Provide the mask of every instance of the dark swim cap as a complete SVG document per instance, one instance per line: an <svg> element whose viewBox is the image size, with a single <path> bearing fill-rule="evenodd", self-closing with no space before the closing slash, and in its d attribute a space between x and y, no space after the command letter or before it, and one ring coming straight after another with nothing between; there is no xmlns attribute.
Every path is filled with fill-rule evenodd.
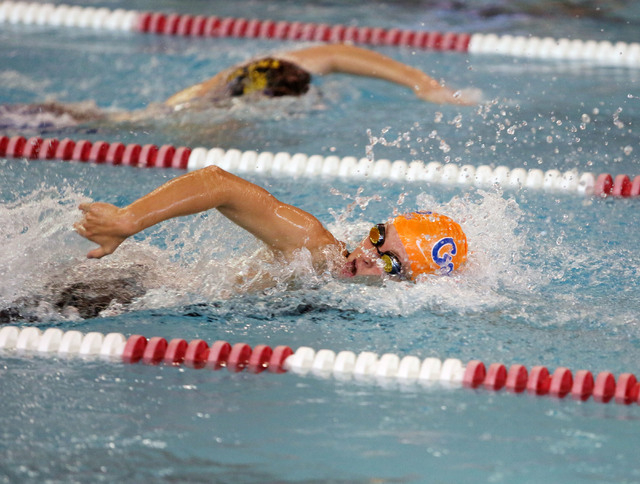
<svg viewBox="0 0 640 484"><path fill-rule="evenodd" d="M276 97L289 95L298 96L308 92L311 77L309 73L295 64L287 61L271 58L266 58L248 64L235 70L229 75L227 82L232 96L240 96L258 92L270 97Z"/></svg>

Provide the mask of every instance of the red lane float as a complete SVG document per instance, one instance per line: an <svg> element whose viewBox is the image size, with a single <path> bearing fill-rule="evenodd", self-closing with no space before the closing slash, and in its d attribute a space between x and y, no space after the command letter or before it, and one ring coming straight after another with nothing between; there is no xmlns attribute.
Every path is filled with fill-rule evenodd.
<svg viewBox="0 0 640 484"><path fill-rule="evenodd" d="M505 386L507 379L507 371L505 365L500 363L495 363L490 365L488 372L485 379L483 383L484 387L489 390L497 391L501 389Z"/></svg>
<svg viewBox="0 0 640 484"><path fill-rule="evenodd" d="M157 337L152 337L148 342L146 346L145 350L143 354L142 361L146 364L157 364L161 362L164 358L166 350L167 350L168 344L165 338Z"/></svg>
<svg viewBox="0 0 640 484"><path fill-rule="evenodd" d="M632 185L630 179L627 175L622 174L615 177L612 189L612 195L619 197L630 197Z"/></svg>
<svg viewBox="0 0 640 484"><path fill-rule="evenodd" d="M592 395L594 386L594 381L592 373L586 370L581 370L576 372L574 380L571 391L572 398L578 400L586 400Z"/></svg>
<svg viewBox="0 0 640 484"><path fill-rule="evenodd" d="M188 169L188 164L189 160L192 150L186 147L180 147L176 149L171 161L170 165L166 167L184 170Z"/></svg>
<svg viewBox="0 0 640 484"><path fill-rule="evenodd" d="M605 197L611 194L613 187L613 177L609 174L603 173L598 176L594 188L594 195L597 196Z"/></svg>
<svg viewBox="0 0 640 484"><path fill-rule="evenodd" d="M0 136L0 156L6 156L7 152L7 148L10 138L6 136Z"/></svg>
<svg viewBox="0 0 640 484"><path fill-rule="evenodd" d="M165 352L164 359L164 364L175 365L180 365L184 361L184 357L186 353L188 346L187 340L176 338L171 340Z"/></svg>
<svg viewBox="0 0 640 484"><path fill-rule="evenodd" d="M229 356L231 352L231 346L228 342L224 341L216 341L211 345L207 359L206 366L214 370L218 370L226 366Z"/></svg>
<svg viewBox="0 0 640 484"><path fill-rule="evenodd" d="M248 365L248 363L252 353L251 348L248 344L242 343L238 343L233 346L228 358L227 365L227 370L234 372L239 372L245 369Z"/></svg>
<svg viewBox="0 0 640 484"><path fill-rule="evenodd" d="M135 363L141 360L144 354L147 344L147 340L144 336L138 335L133 335L128 338L122 354L122 361L128 363Z"/></svg>
<svg viewBox="0 0 640 484"><path fill-rule="evenodd" d="M528 392L532 394L539 395L544 395L548 393L550 385L550 381L548 369L543 366L534 366L531 370L527 383L526 387Z"/></svg>
<svg viewBox="0 0 640 484"><path fill-rule="evenodd" d="M98 141L92 145L89 153L88 160L95 163L104 163L106 160L106 156L109 148L109 144L103 141Z"/></svg>
<svg viewBox="0 0 640 484"><path fill-rule="evenodd" d="M152 144L147 144L141 147L138 159L138 165L144 167L151 167L155 166L155 162L158 154L158 147Z"/></svg>
<svg viewBox="0 0 640 484"><path fill-rule="evenodd" d="M76 142L72 155L72 160L77 161L85 162L89 161L89 157L91 153L92 145L91 141L85 140L81 140Z"/></svg>
<svg viewBox="0 0 640 484"><path fill-rule="evenodd" d="M293 351L290 347L281 345L276 347L273 352L269 361L268 370L273 373L283 373L287 370L284 369L284 363L287 358L293 354Z"/></svg>
<svg viewBox="0 0 640 484"><path fill-rule="evenodd" d="M273 352L269 346L265 345L257 345L253 350L250 356L247 364L247 368L250 372L255 373L259 373L265 370L268 365Z"/></svg>
<svg viewBox="0 0 640 484"><path fill-rule="evenodd" d="M66 138L59 142L55 155L55 158L65 161L68 161L72 159L73 154L75 147L75 141L70 139Z"/></svg>
<svg viewBox="0 0 640 484"><path fill-rule="evenodd" d="M6 149L6 153L5 153L7 157L12 157L17 158L22 157L24 148L26 143L26 138L19 136L12 136L8 141Z"/></svg>
<svg viewBox="0 0 640 484"><path fill-rule="evenodd" d="M528 376L528 372L526 368L522 365L518 364L513 364L510 368L507 374L506 385L507 389L512 392L517 393L524 391L527 386Z"/></svg>
<svg viewBox="0 0 640 484"><path fill-rule="evenodd" d="M130 144L125 147L122 157L121 162L122 165L133 166L137 166L140 155L142 148L140 145L134 144Z"/></svg>
<svg viewBox="0 0 640 484"><path fill-rule="evenodd" d="M38 159L43 160L51 160L55 157L60 141L54 138L53 138L43 140L38 156Z"/></svg>
<svg viewBox="0 0 640 484"><path fill-rule="evenodd" d="M553 396L559 398L563 398L572 391L573 379L572 372L568 369L563 367L558 367L555 371L551 379L549 393Z"/></svg>
<svg viewBox="0 0 640 484"><path fill-rule="evenodd" d="M37 159L39 154L40 148L42 144L43 140L41 137L30 137L26 142L24 146L22 156L29 159Z"/></svg>
<svg viewBox="0 0 640 484"><path fill-rule="evenodd" d="M190 342L185 353L184 360L185 364L190 367L195 368L202 368L205 366L209 351L209 347L205 340L197 339Z"/></svg>
<svg viewBox="0 0 640 484"><path fill-rule="evenodd" d="M596 378L593 391L593 396L594 400L600 403L607 403L615 396L616 386L615 377L609 372L600 372Z"/></svg>
<svg viewBox="0 0 640 484"><path fill-rule="evenodd" d="M168 145L164 145L157 150L155 162L153 166L165 168L171 167L171 164L176 151L175 147Z"/></svg>
<svg viewBox="0 0 640 484"><path fill-rule="evenodd" d="M619 404L629 404L637 400L638 398L639 389L636 377L630 373L624 373L619 376L614 395L615 402Z"/></svg>
<svg viewBox="0 0 640 484"><path fill-rule="evenodd" d="M105 159L106 163L114 165L118 165L122 163L122 161L125 149L125 145L119 142L115 142L110 144L106 154Z"/></svg>
<svg viewBox="0 0 640 484"><path fill-rule="evenodd" d="M483 362L477 360L473 360L467 364L463 378L463 384L468 387L475 388L482 384L485 380L487 372L485 366Z"/></svg>

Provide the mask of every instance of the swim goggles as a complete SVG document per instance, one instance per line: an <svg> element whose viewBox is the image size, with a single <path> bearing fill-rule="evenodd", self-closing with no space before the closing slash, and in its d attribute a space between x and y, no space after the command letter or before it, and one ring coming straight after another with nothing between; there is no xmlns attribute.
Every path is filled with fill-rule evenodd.
<svg viewBox="0 0 640 484"><path fill-rule="evenodd" d="M401 275L402 271L402 265L398 258L392 252L380 252L379 247L383 245L385 240L385 224L376 224L370 231L369 237L370 241L377 251L383 263L383 268L386 273L392 275Z"/></svg>

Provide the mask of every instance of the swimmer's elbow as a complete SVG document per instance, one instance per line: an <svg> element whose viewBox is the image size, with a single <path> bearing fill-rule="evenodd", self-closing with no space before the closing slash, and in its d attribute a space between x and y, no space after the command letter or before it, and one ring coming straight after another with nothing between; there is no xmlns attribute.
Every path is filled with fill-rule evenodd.
<svg viewBox="0 0 640 484"><path fill-rule="evenodd" d="M220 208L220 205L224 205L234 201L241 185L249 183L216 165L212 165L204 168L199 171L203 181L205 190L211 196L215 199L215 203L212 207Z"/></svg>
<svg viewBox="0 0 640 484"><path fill-rule="evenodd" d="M222 180L225 176L230 174L230 173L218 166L214 165L210 165L201 169L201 172L207 176L207 178L211 178L213 182L214 181L218 181Z"/></svg>
<svg viewBox="0 0 640 484"><path fill-rule="evenodd" d="M194 173L194 175L200 175L197 177L201 180L200 185L203 188L197 188L194 186L197 190L205 190L202 192L214 193L212 192L220 193L222 188L228 186L228 181L225 180L230 174L218 166L212 165L201 169Z"/></svg>

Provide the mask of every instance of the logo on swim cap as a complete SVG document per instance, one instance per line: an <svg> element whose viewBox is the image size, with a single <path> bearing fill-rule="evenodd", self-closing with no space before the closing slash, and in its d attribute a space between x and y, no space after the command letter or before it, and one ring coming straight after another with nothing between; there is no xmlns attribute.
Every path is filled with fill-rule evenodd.
<svg viewBox="0 0 640 484"><path fill-rule="evenodd" d="M442 274L447 274L453 271L454 267L452 260L452 256L456 255L457 251L456 243L452 237L445 237L437 242L433 247L432 252L432 258L434 262L440 266ZM447 246L451 246L450 251L445 251L441 257L440 253L441 249Z"/></svg>
<svg viewBox="0 0 640 484"><path fill-rule="evenodd" d="M423 273L448 274L458 268L465 262L467 255L467 242L466 237L459 224L448 217L437 213L427 212L414 212L398 216L392 222L395 228L411 262L412 279Z"/></svg>

